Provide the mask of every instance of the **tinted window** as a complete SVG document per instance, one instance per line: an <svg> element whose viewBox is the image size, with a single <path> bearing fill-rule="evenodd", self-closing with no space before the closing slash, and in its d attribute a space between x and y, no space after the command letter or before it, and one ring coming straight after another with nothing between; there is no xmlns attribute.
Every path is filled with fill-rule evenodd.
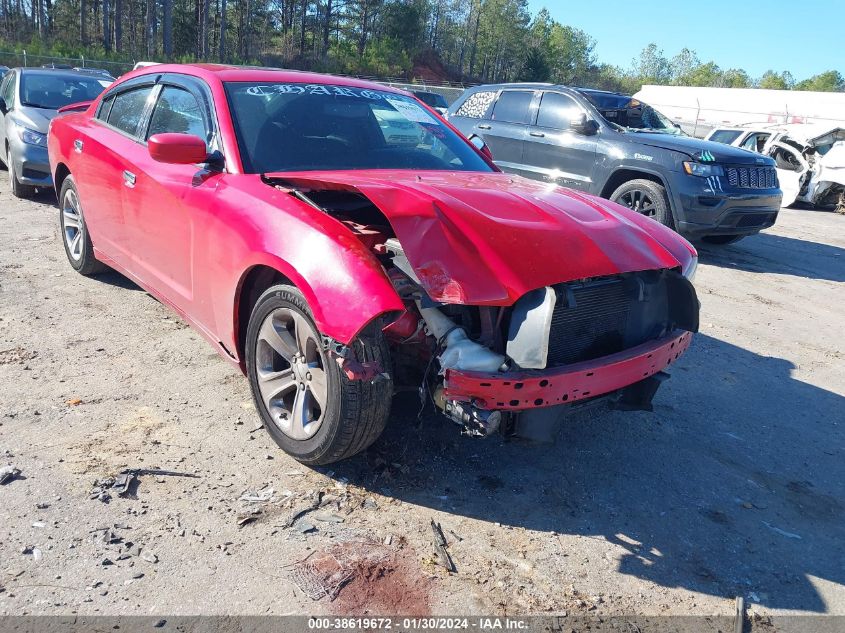
<svg viewBox="0 0 845 633"><path fill-rule="evenodd" d="M280 171L338 169L388 169L490 171L490 167L469 144L427 111L416 99L395 93L352 87L315 84L228 82L225 87L236 130L242 160L247 171L257 173Z"/></svg>
<svg viewBox="0 0 845 633"><path fill-rule="evenodd" d="M730 144L740 136L741 132L734 130L717 130L710 136L709 140L720 143L726 144Z"/></svg>
<svg viewBox="0 0 845 633"><path fill-rule="evenodd" d="M437 93L423 92L415 92L414 94L424 103L432 107L439 107L444 108L448 107L445 98L441 95Z"/></svg>
<svg viewBox="0 0 845 633"><path fill-rule="evenodd" d="M171 86L165 86L160 95L153 112L147 138L155 134L164 133L183 133L197 136L207 142L210 140L207 127L201 106L196 97L187 90Z"/></svg>
<svg viewBox="0 0 845 633"><path fill-rule="evenodd" d="M494 108L492 115L492 119L500 122L527 123L528 119L529 106L533 98L533 92L529 91L504 91L499 97Z"/></svg>
<svg viewBox="0 0 845 633"><path fill-rule="evenodd" d="M470 118L483 118L495 98L496 93L492 91L480 91L469 95L463 103L459 107L455 113L455 116L460 116Z"/></svg>
<svg viewBox="0 0 845 633"><path fill-rule="evenodd" d="M152 91L152 85L124 92L119 94L115 97L107 120L110 125L131 135L135 136L145 108L146 102Z"/></svg>
<svg viewBox="0 0 845 633"><path fill-rule="evenodd" d="M108 95L103 99L96 115L96 118L107 122L110 112L114 99L114 95Z"/></svg>
<svg viewBox="0 0 845 633"><path fill-rule="evenodd" d="M537 126L562 130L569 128L570 122L574 117L581 113L580 109L572 98L558 93L544 92L539 109L537 121Z"/></svg>
<svg viewBox="0 0 845 633"><path fill-rule="evenodd" d="M88 77L65 74L55 75L49 73L35 72L28 73L24 72L21 77L20 93L21 97L21 105L54 110L67 105L96 99L99 95L110 82Z"/></svg>

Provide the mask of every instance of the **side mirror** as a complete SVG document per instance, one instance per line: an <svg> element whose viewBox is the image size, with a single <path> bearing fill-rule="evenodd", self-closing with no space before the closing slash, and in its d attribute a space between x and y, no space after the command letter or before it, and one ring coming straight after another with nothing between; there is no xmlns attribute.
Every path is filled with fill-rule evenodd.
<svg viewBox="0 0 845 633"><path fill-rule="evenodd" d="M8 108L7 104L4 99L0 96L0 112L4 115L8 114Z"/></svg>
<svg viewBox="0 0 845 633"><path fill-rule="evenodd" d="M476 135L471 135L468 140L483 154L490 160L493 161L493 156L491 151L488 146L482 138Z"/></svg>
<svg viewBox="0 0 845 633"><path fill-rule="evenodd" d="M178 133L164 133L154 135L148 139L148 152L153 159L159 162L171 164L193 164L206 162L208 153L205 141L194 135Z"/></svg>
<svg viewBox="0 0 845 633"><path fill-rule="evenodd" d="M570 129L579 134L586 135L593 135L597 133L598 129L598 124L584 113L580 113L570 121Z"/></svg>

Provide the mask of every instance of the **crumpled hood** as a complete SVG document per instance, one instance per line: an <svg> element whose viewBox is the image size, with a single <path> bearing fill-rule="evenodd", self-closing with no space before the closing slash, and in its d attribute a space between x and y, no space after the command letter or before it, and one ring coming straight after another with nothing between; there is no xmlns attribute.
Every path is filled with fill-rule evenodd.
<svg viewBox="0 0 845 633"><path fill-rule="evenodd" d="M51 110L24 106L14 111L16 122L32 130L43 134L47 134L50 122L57 114L57 110Z"/></svg>
<svg viewBox="0 0 845 633"><path fill-rule="evenodd" d="M711 141L707 141L687 136L655 133L626 133L632 143L640 143L655 147L683 153L699 161L733 164L764 164L774 166L774 161L759 154L728 145Z"/></svg>
<svg viewBox="0 0 845 633"><path fill-rule="evenodd" d="M650 269L674 268L685 264L696 252L685 240L667 228L614 203L555 186L501 173L377 171L306 172L265 175L305 191L330 189L356 191L371 200L387 218L425 290L434 301L475 305L510 305L531 289L573 280Z"/></svg>

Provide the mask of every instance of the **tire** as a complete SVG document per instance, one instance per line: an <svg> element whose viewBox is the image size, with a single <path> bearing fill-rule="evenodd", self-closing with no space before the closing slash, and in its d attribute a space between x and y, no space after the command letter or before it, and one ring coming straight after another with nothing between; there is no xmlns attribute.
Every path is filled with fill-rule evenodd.
<svg viewBox="0 0 845 633"><path fill-rule="evenodd" d="M653 219L674 230L675 226L674 220L665 188L661 185L650 180L642 179L635 179L624 183L612 193L610 200L634 210Z"/></svg>
<svg viewBox="0 0 845 633"><path fill-rule="evenodd" d="M85 276L91 276L106 271L107 267L96 259L83 215L82 208L73 177L69 174L64 181L59 196L59 212L60 232L62 240L69 263L77 272Z"/></svg>
<svg viewBox="0 0 845 633"><path fill-rule="evenodd" d="M34 187L22 184L18 179L15 169L11 154L11 150L7 147L6 160L6 164L8 172L11 192L14 197L21 199L26 199L30 198L34 195L35 191Z"/></svg>
<svg viewBox="0 0 845 633"><path fill-rule="evenodd" d="M383 431L389 414L393 389L391 379L380 379L375 381L349 380L333 357L321 348L320 335L304 297L294 286L277 285L264 292L254 306L247 330L245 357L250 385L256 407L270 436L287 453L302 463L310 465L325 465L353 456L370 446ZM349 346L359 362L376 361L382 368L389 369L390 353L384 336L378 327L371 325Z"/></svg>
<svg viewBox="0 0 845 633"><path fill-rule="evenodd" d="M710 235L702 237L702 241L714 245L727 245L735 243L747 236L743 235Z"/></svg>

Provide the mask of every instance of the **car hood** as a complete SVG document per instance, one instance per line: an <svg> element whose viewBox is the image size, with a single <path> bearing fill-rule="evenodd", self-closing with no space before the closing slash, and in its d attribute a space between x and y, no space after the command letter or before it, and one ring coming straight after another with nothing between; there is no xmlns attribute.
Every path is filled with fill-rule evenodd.
<svg viewBox="0 0 845 633"><path fill-rule="evenodd" d="M391 225L424 289L434 301L475 305L509 305L530 290L567 281L636 271L684 266L696 252L684 239L660 224L614 203L559 187L501 173L378 171L306 172L265 175L265 180L304 191L345 190L363 194L381 210Z"/></svg>
<svg viewBox="0 0 845 633"><path fill-rule="evenodd" d="M50 121L57 116L57 111L53 110L37 108L29 106L23 106L15 110L15 120L20 124L32 130L43 134L47 134Z"/></svg>
<svg viewBox="0 0 845 633"><path fill-rule="evenodd" d="M635 133L629 132L625 135L629 137L632 142L683 153L699 161L735 164L775 165L773 161L756 153L728 145L711 141L707 141L687 136L655 133Z"/></svg>

